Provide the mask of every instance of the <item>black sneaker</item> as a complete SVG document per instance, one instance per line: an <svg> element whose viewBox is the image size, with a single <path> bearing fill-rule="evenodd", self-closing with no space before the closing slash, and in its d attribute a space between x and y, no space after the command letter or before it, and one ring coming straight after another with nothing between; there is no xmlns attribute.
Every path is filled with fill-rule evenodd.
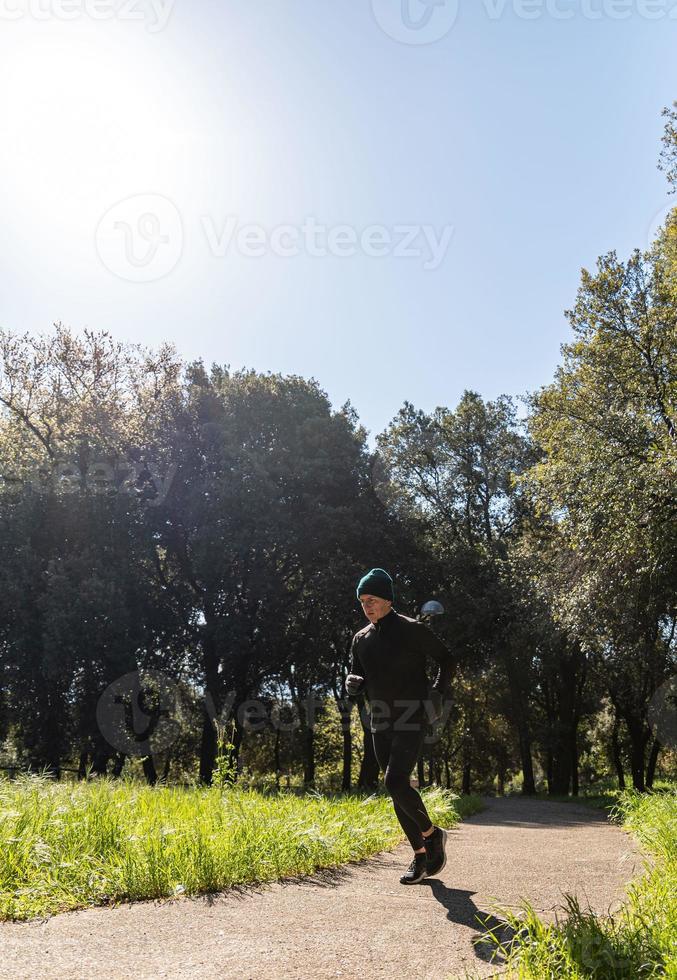
<svg viewBox="0 0 677 980"><path fill-rule="evenodd" d="M426 850L426 871L429 876L438 874L444 867L446 863L446 852L445 854L447 832L443 829L439 827L435 827L433 833L424 839L424 843Z"/></svg>
<svg viewBox="0 0 677 980"><path fill-rule="evenodd" d="M409 885L418 883L426 877L427 873L427 858L426 854L416 853L408 869L400 878L400 883Z"/></svg>

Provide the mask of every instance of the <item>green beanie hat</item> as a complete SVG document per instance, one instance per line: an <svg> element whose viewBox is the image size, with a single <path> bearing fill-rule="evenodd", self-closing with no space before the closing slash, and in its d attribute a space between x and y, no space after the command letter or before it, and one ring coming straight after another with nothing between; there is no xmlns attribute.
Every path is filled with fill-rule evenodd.
<svg viewBox="0 0 677 980"><path fill-rule="evenodd" d="M358 583L357 592L358 600L362 594L368 594L392 601L394 601L394 592L393 581L390 575L384 570L380 568L374 568L362 577Z"/></svg>

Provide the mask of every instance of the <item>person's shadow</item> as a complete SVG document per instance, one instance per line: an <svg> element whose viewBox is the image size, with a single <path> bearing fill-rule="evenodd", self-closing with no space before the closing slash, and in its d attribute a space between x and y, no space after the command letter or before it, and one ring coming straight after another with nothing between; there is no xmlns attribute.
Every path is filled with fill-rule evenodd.
<svg viewBox="0 0 677 980"><path fill-rule="evenodd" d="M473 892L461 889L448 888L440 881L432 878L425 880L424 884L429 886L434 897L447 911L447 918L453 922L473 928L478 932L472 939L473 947L476 955L482 960L500 965L504 960L497 943L483 936L490 931L503 947L509 947L515 935L515 931L506 921L478 908L472 899Z"/></svg>

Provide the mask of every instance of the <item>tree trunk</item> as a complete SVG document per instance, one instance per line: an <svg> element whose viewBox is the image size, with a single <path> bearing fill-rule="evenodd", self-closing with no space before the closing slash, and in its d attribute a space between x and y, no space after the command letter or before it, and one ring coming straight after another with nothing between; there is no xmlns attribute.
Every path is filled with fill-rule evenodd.
<svg viewBox="0 0 677 980"><path fill-rule="evenodd" d="M92 772L96 775L106 775L108 763L111 756L111 753L107 750L99 747L92 753Z"/></svg>
<svg viewBox="0 0 677 980"><path fill-rule="evenodd" d="M315 755L314 750L315 746L314 739L314 726L305 724L303 734L304 772L304 786L308 788L313 788L315 784Z"/></svg>
<svg viewBox="0 0 677 980"><path fill-rule="evenodd" d="M536 791L531 750L531 737L526 723L520 723L518 726L518 735L523 778L522 795L535 795Z"/></svg>
<svg viewBox="0 0 677 980"><path fill-rule="evenodd" d="M214 722L207 711L205 710L203 717L203 724L200 751L200 763L199 772L201 784L211 785L212 781L212 776L215 765L217 750L217 740Z"/></svg>
<svg viewBox="0 0 677 980"><path fill-rule="evenodd" d="M220 687L218 671L218 658L212 632L204 632L202 640L203 664L205 684L205 698L201 741L199 774L201 783L211 786L217 753L217 734L215 724L221 709L219 694Z"/></svg>
<svg viewBox="0 0 677 980"><path fill-rule="evenodd" d="M143 771L149 785L155 785L157 781L157 773L152 755L145 756L142 763L143 767Z"/></svg>
<svg viewBox="0 0 677 980"><path fill-rule="evenodd" d="M572 795L576 798L579 794L579 770L578 747L577 732L578 722L575 718L573 729L571 735L571 783Z"/></svg>
<svg viewBox="0 0 677 980"><path fill-rule="evenodd" d="M553 774L553 779L551 792L556 795L568 795L571 777L571 756L569 747L558 741L557 750L554 757Z"/></svg>
<svg viewBox="0 0 677 980"><path fill-rule="evenodd" d="M126 753L122 752L118 752L115 758L112 771L112 776L115 778L119 778L122 772L126 758Z"/></svg>
<svg viewBox="0 0 677 980"><path fill-rule="evenodd" d="M470 794L471 790L471 767L470 763L466 763L463 768L462 783L462 790L461 790L463 794Z"/></svg>
<svg viewBox="0 0 677 980"><path fill-rule="evenodd" d="M654 738L651 748L647 765L646 782L647 788L652 788L655 776L655 772L661 744L657 738Z"/></svg>
<svg viewBox="0 0 677 980"><path fill-rule="evenodd" d="M313 696L312 692L301 679L297 678L295 700L299 722L299 729L303 767L303 784L305 788L313 788L315 780L314 732L314 717L310 720L308 707Z"/></svg>
<svg viewBox="0 0 677 980"><path fill-rule="evenodd" d="M641 718L626 714L625 719L631 743L631 769L634 789L640 792L644 792L646 788L645 777L645 750L649 735Z"/></svg>
<svg viewBox="0 0 677 980"><path fill-rule="evenodd" d="M628 711L623 714L630 738L630 768L632 772L632 787L642 794L646 789L646 784L644 776L644 769L647 743L651 733L644 723L644 719L637 715L632 714Z"/></svg>
<svg viewBox="0 0 677 980"><path fill-rule="evenodd" d="M531 737L526 709L524 703L523 693L521 689L517 669L509 654L505 660L505 664L512 705L513 721L517 729L520 757L523 776L522 795L536 795L531 746Z"/></svg>
<svg viewBox="0 0 677 980"><path fill-rule="evenodd" d="M78 780L82 780L86 778L88 758L88 751L82 751L79 756L78 775Z"/></svg>
<svg viewBox="0 0 677 980"><path fill-rule="evenodd" d="M424 763L423 757L421 752L418 757L416 770L417 772L417 777L419 788L426 786L425 778Z"/></svg>
<svg viewBox="0 0 677 980"><path fill-rule="evenodd" d="M552 704L550 722L550 733L553 758L553 778L549 792L555 795L568 796L573 779L573 742L575 738L576 720L575 700L577 687L576 658L571 656L562 645L552 691Z"/></svg>
<svg viewBox="0 0 677 980"><path fill-rule="evenodd" d="M612 758L618 781L619 790L625 790L626 785L620 747L619 734L620 718L615 714L612 732Z"/></svg>
<svg viewBox="0 0 677 980"><path fill-rule="evenodd" d="M631 768L633 784L633 788L640 792L644 792L646 788L644 770L644 746L639 742L631 742Z"/></svg>

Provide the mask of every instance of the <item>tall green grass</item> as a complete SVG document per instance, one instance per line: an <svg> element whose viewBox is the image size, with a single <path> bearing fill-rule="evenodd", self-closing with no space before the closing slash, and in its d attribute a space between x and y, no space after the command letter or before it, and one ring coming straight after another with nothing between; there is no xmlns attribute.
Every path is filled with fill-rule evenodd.
<svg viewBox="0 0 677 980"><path fill-rule="evenodd" d="M192 895L307 873L361 859L398 843L403 836L388 796L268 794L231 787L196 788L150 787L127 781L98 780L76 784L61 784L30 774L14 781L0 780L0 919L22 919L91 905L185 894ZM456 797L443 789L423 792L432 820L448 827L482 807L478 797Z"/></svg>
<svg viewBox="0 0 677 980"><path fill-rule="evenodd" d="M506 976L515 980L640 980L644 978L677 977L677 792L666 793L644 794L629 792L620 795L611 815L635 835L647 853L647 867L644 875L628 886L626 902L615 916L599 916L588 909L582 909L575 898L567 896L563 915L553 924L543 922L527 902L519 914L500 910L512 933L511 939L487 933L482 942L493 942L495 952L506 960Z"/></svg>

